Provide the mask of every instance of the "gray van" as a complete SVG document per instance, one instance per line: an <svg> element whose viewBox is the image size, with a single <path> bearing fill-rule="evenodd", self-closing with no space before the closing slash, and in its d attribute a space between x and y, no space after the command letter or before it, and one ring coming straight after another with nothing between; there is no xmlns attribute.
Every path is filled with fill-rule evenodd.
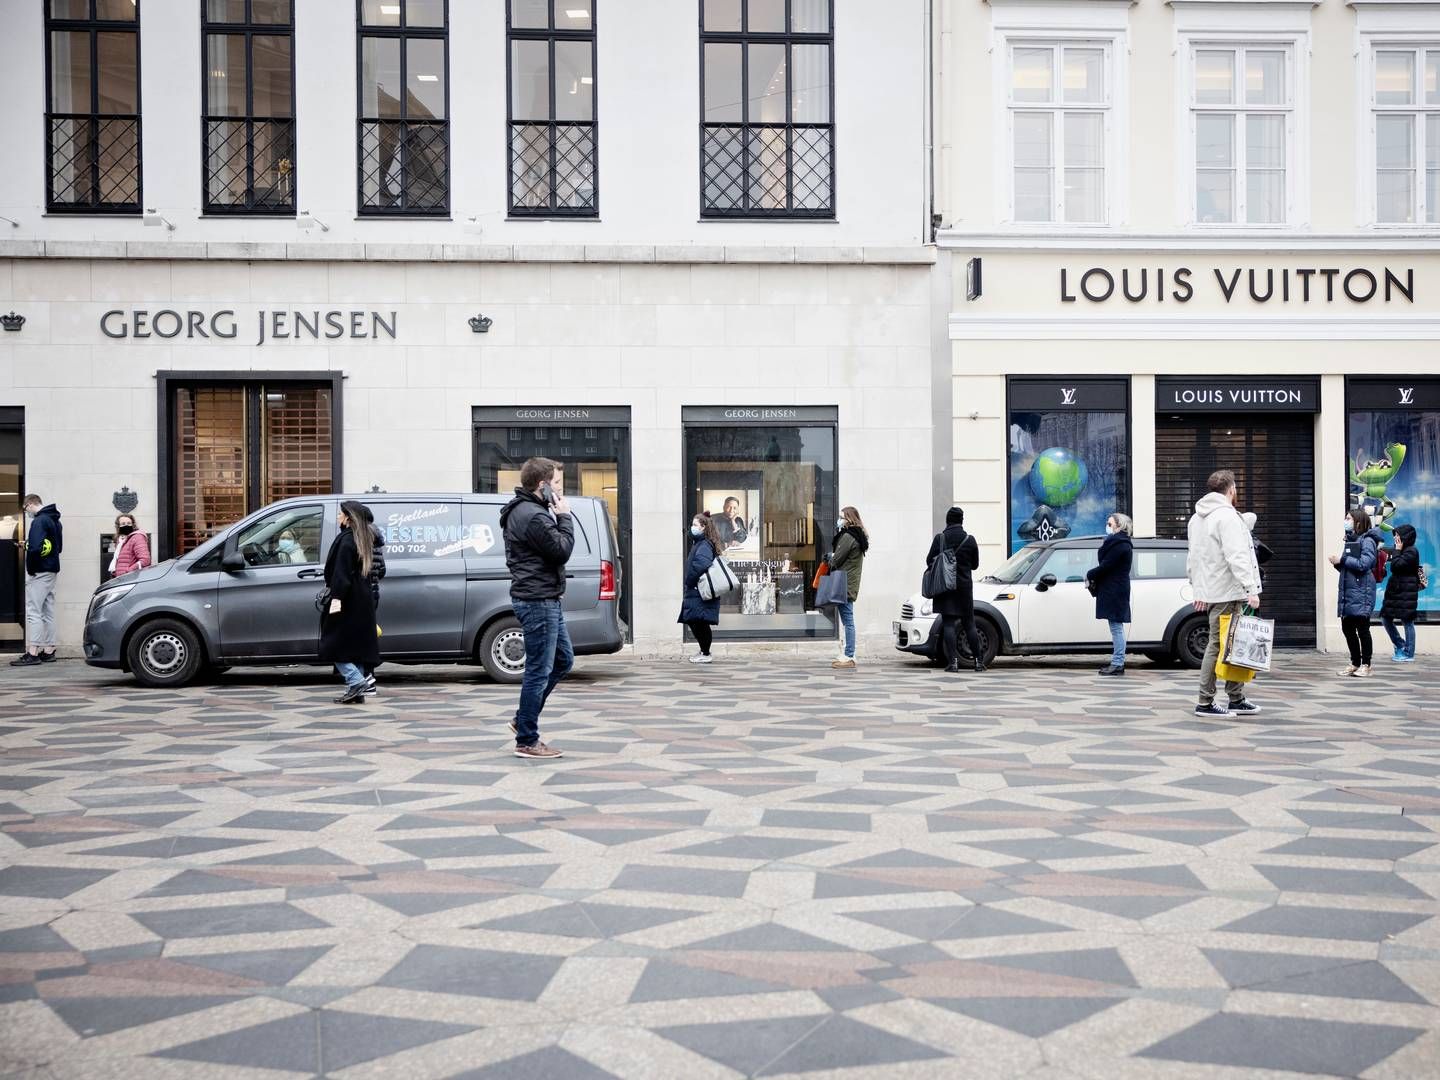
<svg viewBox="0 0 1440 1080"><path fill-rule="evenodd" d="M274 503L230 526L192 552L102 584L89 603L83 642L87 664L130 671L142 686L185 686L205 669L218 670L233 665L318 663L319 616L313 599L323 587L324 559L336 534L339 503L352 498L368 506L385 538L386 575L377 616L382 660L393 663L478 661L498 682L519 682L525 668L524 636L512 610L499 514L510 497L496 494L388 494L302 496ZM618 606L621 570L615 534L604 502L594 497L568 497L577 529L564 600L566 622L577 655L619 652L626 638Z"/></svg>

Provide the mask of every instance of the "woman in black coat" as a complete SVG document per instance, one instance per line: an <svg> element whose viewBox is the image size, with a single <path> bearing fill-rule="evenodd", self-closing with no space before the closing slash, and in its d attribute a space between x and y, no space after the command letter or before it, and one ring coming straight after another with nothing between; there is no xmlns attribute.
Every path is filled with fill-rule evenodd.
<svg viewBox="0 0 1440 1080"><path fill-rule="evenodd" d="M340 704L363 703L365 699L365 667L379 663L378 642L374 601L369 578L374 566L372 544L373 534L368 522L369 512L361 503L346 500L341 505L338 519L339 532L326 557L324 579L330 598L322 615L319 649L320 659L332 662L346 683L346 692L334 700Z"/></svg>
<svg viewBox="0 0 1440 1080"><path fill-rule="evenodd" d="M687 626L695 637L700 651L689 659L692 664L711 664L712 626L720 623L719 597L707 601L700 596L698 582L725 548L715 523L708 513L699 513L693 518L689 529L691 542L684 573L682 607L677 621Z"/></svg>
<svg viewBox="0 0 1440 1080"><path fill-rule="evenodd" d="M1405 663L1414 661L1416 645L1415 621L1418 609L1420 561L1415 527L1403 523L1394 529L1394 551L1388 554L1387 563L1388 573L1381 609L1382 624L1394 647L1393 661ZM1400 623L1404 631L1397 630L1395 623Z"/></svg>
<svg viewBox="0 0 1440 1080"><path fill-rule="evenodd" d="M983 672L985 667L974 615L972 571L979 567L979 553L977 541L963 527L963 510L956 505L946 512L946 528L933 539L927 558L927 568L936 560L942 550L948 549L956 553L956 589L938 595L932 599L933 611L942 618L943 638L943 655L947 662L946 672L959 673L958 629L963 626L976 672Z"/></svg>
<svg viewBox="0 0 1440 1080"><path fill-rule="evenodd" d="M1131 620L1130 596L1131 590L1131 569L1133 560L1132 521L1126 514L1114 513L1106 521L1107 536L1098 551L1098 565L1087 572L1086 582L1095 597L1096 618L1108 622L1112 640L1112 655L1109 665L1098 672L1103 676L1124 675L1126 650L1125 627Z"/></svg>

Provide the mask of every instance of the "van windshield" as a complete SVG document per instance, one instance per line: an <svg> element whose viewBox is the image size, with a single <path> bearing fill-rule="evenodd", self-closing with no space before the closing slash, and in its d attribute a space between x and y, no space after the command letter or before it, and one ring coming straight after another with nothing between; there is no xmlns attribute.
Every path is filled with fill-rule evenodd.
<svg viewBox="0 0 1440 1080"><path fill-rule="evenodd" d="M1001 584L1016 584L1045 552L1045 548L1036 546L1032 547L1027 546L1019 551L994 572L984 577L983 581Z"/></svg>

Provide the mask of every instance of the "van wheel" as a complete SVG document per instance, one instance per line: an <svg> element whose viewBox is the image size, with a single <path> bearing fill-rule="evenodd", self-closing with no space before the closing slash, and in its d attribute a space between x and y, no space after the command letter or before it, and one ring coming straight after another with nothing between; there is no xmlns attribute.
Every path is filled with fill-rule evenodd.
<svg viewBox="0 0 1440 1080"><path fill-rule="evenodd" d="M482 636L479 648L479 660L489 676L497 682L513 684L522 682L525 666L525 648L523 630L518 620L513 617L504 617L491 624Z"/></svg>
<svg viewBox="0 0 1440 1080"><path fill-rule="evenodd" d="M155 688L183 687L193 681L204 659L199 639L191 627L179 620L159 619L145 624L132 636L127 649L127 656L131 672L139 685Z"/></svg>
<svg viewBox="0 0 1440 1080"><path fill-rule="evenodd" d="M1208 643L1209 623L1207 616L1194 616L1182 623L1177 634L1174 656L1187 669L1200 669Z"/></svg>

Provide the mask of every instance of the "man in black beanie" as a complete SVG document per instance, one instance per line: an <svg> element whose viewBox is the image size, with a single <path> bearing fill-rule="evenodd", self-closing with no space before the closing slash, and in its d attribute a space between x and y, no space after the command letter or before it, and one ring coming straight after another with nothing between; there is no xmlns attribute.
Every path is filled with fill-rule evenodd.
<svg viewBox="0 0 1440 1080"><path fill-rule="evenodd" d="M979 567L979 553L977 541L963 527L964 512L959 506L952 506L946 515L946 527L933 540L927 558L927 568L945 553L955 561L955 588L932 597L933 611L942 618L944 655L947 662L946 672L959 673L959 658L957 632L962 624L974 663L974 670L979 673L985 670L974 614L972 571Z"/></svg>

